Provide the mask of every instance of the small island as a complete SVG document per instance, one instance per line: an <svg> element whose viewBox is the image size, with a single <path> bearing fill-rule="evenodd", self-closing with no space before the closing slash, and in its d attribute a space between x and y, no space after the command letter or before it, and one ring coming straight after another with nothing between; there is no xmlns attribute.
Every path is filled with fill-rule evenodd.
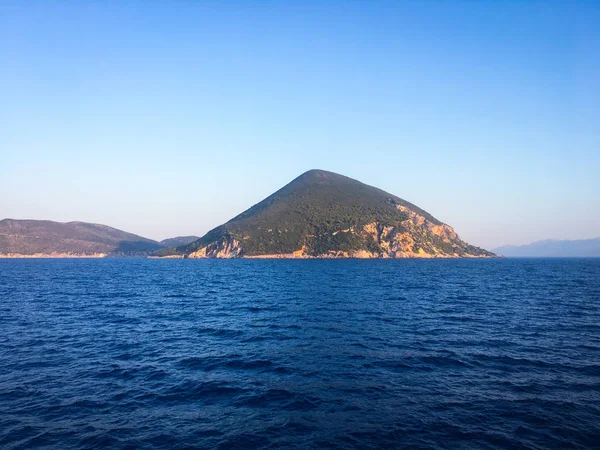
<svg viewBox="0 0 600 450"><path fill-rule="evenodd" d="M186 245L158 250L153 257L185 258L431 258L494 257L493 253L462 241L452 227L443 223L422 209L398 197L350 178L335 173L322 170L310 170L265 199L234 218L210 231L203 237Z"/></svg>

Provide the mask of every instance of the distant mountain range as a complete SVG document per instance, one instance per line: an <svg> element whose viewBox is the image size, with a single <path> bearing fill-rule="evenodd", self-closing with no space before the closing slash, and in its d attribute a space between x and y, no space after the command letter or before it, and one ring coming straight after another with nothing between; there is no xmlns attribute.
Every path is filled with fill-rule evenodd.
<svg viewBox="0 0 600 450"><path fill-rule="evenodd" d="M174 238L159 242L104 225L81 222L72 222L64 223L42 220L23 220L5 219L0 221L0 257L95 257L146 256L169 245L184 245L197 239L196 236Z"/></svg>
<svg viewBox="0 0 600 450"><path fill-rule="evenodd" d="M600 237L594 239L576 240L542 240L530 244L518 246L503 246L495 249L494 252L499 255L510 257L600 257Z"/></svg>
<svg viewBox="0 0 600 450"><path fill-rule="evenodd" d="M210 231L203 237L189 244L158 251L154 256L166 257L209 258L267 257L274 258L342 257L371 258L444 257L493 257L493 253L468 244L460 239L453 229L418 207L398 197L379 189L338 174L321 170L312 170L303 174L281 189L228 222Z"/></svg>

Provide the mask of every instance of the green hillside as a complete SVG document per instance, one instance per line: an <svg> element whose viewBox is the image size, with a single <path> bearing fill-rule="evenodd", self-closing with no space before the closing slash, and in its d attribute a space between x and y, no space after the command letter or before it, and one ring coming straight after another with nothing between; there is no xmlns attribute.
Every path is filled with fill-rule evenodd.
<svg viewBox="0 0 600 450"><path fill-rule="evenodd" d="M144 256L157 250L164 246L152 240L104 225L81 222L70 222L64 223L45 220L26 220L4 219L0 221L0 255L51 255L55 254L84 256L97 255L101 254L111 256Z"/></svg>
<svg viewBox="0 0 600 450"><path fill-rule="evenodd" d="M320 170L312 170L303 174L281 189L228 222L212 230L195 242L175 249L166 249L158 252L157 256L180 255L190 255L207 247L208 256L220 254L218 257L274 255L286 255L301 251L304 256L351 256L360 252L366 252L372 257L380 256L403 257L425 253L434 256L492 256L490 252L468 245L459 239L449 236L453 231L438 236L432 230L449 228L425 211L400 198L342 175ZM409 238L402 246L398 239ZM389 244L397 244L395 251Z"/></svg>

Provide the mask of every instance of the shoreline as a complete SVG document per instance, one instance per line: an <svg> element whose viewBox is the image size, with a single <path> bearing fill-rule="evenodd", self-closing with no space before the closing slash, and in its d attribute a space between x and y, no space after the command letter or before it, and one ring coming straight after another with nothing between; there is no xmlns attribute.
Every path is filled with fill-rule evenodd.
<svg viewBox="0 0 600 450"><path fill-rule="evenodd" d="M171 255L162 257L156 256L119 256L111 257L107 254L76 255L72 254L34 254L30 255L14 254L0 254L0 259L128 259L135 258L159 260L166 259L173 259L234 260L318 260L402 260L410 259L415 260L429 259L427 260L440 259L500 259L504 256L416 256L394 257L372 257L350 256L331 256L325 255L313 256L305 255L301 256L285 255L257 255L245 256L237 258L216 258L212 257L192 258L187 258L181 255Z"/></svg>
<svg viewBox="0 0 600 450"><path fill-rule="evenodd" d="M41 253L29 254L31 255L23 254L9 253L7 254L0 254L0 259L96 259L105 258L109 255L106 253L82 254L58 253L53 253L47 254Z"/></svg>

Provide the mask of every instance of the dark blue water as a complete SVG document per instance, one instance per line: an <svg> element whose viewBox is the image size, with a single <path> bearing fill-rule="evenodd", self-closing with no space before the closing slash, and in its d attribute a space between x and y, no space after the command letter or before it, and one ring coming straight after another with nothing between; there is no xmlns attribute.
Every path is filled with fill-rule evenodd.
<svg viewBox="0 0 600 450"><path fill-rule="evenodd" d="M330 260L318 261L116 260L0 260L0 448L214 448L293 447L374 448L600 448L600 260L411 260L389 261Z"/></svg>

